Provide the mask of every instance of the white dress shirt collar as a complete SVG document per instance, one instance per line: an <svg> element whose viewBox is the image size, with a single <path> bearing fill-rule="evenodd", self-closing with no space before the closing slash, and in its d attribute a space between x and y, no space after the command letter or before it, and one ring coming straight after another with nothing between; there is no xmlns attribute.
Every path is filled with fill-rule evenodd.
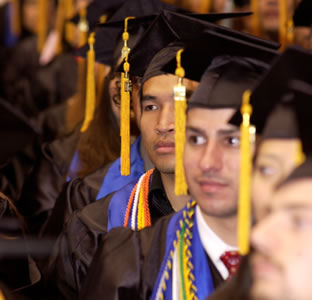
<svg viewBox="0 0 312 300"><path fill-rule="evenodd" d="M231 246L227 244L218 236L212 230L205 221L200 208L197 204L196 207L196 222L197 222L200 239L205 251L212 261L225 281L229 277L229 273L226 267L220 258L226 251L237 251L237 248Z"/></svg>

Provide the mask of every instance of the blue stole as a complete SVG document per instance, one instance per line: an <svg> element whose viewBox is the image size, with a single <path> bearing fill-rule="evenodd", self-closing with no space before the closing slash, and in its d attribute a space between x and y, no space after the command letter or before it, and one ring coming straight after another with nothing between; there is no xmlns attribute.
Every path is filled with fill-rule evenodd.
<svg viewBox="0 0 312 300"><path fill-rule="evenodd" d="M10 3L7 4L5 4L5 24L4 39L3 43L4 41L5 46L10 47L11 47L15 46L18 40L18 37L14 35L13 31L12 33L11 23L10 21L12 17L12 8Z"/></svg>
<svg viewBox="0 0 312 300"><path fill-rule="evenodd" d="M193 236L190 249L192 254L192 259L191 261L194 267L193 273L195 278L195 285L197 288L197 296L199 300L205 300L215 289L211 272L208 261L207 255L201 243L196 220L196 216L194 214L194 222L192 232ZM167 231L166 244L166 250L162 265L155 284L151 299L155 300L157 293L158 288L161 283L163 276L167 266L167 263L170 258L170 251L174 250L173 243L176 238L176 233L180 228L180 220L183 220L183 213L185 209L175 214L171 219L169 223ZM168 281L166 281L166 289L164 292L164 300L172 300L172 270L171 270Z"/></svg>
<svg viewBox="0 0 312 300"><path fill-rule="evenodd" d="M96 199L97 200L106 196L111 193L119 190L131 182L138 181L141 175L144 174L144 162L140 154L140 143L141 139L139 136L136 141L131 145L130 152L130 176L122 176L120 173L120 158L113 162L108 171L104 179Z"/></svg>
<svg viewBox="0 0 312 300"><path fill-rule="evenodd" d="M111 199L108 209L108 226L107 230L109 231L113 228L118 227L123 227L127 208L130 196L133 190L139 179L134 181L133 181L114 194ZM131 228L131 216L133 211L134 205L132 205L130 216L130 219L127 225L128 228ZM149 186L150 186L152 179L153 175L152 174L149 182ZM137 215L136 217L136 229L134 230L138 230L137 225Z"/></svg>
<svg viewBox="0 0 312 300"><path fill-rule="evenodd" d="M128 203L128 201L132 191L136 184L138 180L135 180L130 183L114 194L111 199L110 202L108 209L108 224L107 231L109 231L113 228L118 227L122 227L124 223L124 220Z"/></svg>
<svg viewBox="0 0 312 300"><path fill-rule="evenodd" d="M79 152L76 150L72 159L69 169L66 179L67 182L71 181L73 178L77 177L77 173L80 168L80 163Z"/></svg>

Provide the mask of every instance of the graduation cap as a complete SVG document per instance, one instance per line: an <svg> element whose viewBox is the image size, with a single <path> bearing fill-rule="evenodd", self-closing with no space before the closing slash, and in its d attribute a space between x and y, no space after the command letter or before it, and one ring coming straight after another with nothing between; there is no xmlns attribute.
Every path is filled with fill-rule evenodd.
<svg viewBox="0 0 312 300"><path fill-rule="evenodd" d="M124 20L126 17L133 16L137 18L133 20L129 20L128 25L128 31L130 35L129 45L133 46L157 15L164 9L176 11L180 9L172 5L167 4L157 0L149 0L148 2L144 0L128 0L121 5L117 11L111 16L105 24L101 24L96 30L96 42L94 46L96 54L96 60L101 63L109 65L113 65L118 59L122 45L121 36L124 26ZM84 56L88 49L87 45L76 54Z"/></svg>
<svg viewBox="0 0 312 300"><path fill-rule="evenodd" d="M294 92L295 101L293 102L295 108L298 125L300 139L301 139L303 151L306 156L306 160L289 175L278 187L279 188L293 181L308 178L312 178L312 146L311 137L312 121L311 117L312 111L312 85L304 81L294 79L289 82L290 86Z"/></svg>
<svg viewBox="0 0 312 300"><path fill-rule="evenodd" d="M308 156L312 156L312 138L311 140L312 124L311 116L312 110L312 83L305 80L293 79L289 81L289 85L293 91L293 95L294 99L293 103L297 118L296 117L298 124L299 136L302 142L302 148L304 153Z"/></svg>
<svg viewBox="0 0 312 300"><path fill-rule="evenodd" d="M258 83L254 89L250 99L250 102L253 108L253 113L251 117L251 123L255 125L257 129L257 133L261 134L263 131L266 119L269 113L273 111L277 103L282 100L287 101L287 89L288 91L287 83L292 79L296 79L303 80L309 83L312 83L312 71L310 67L312 60L312 54L308 51L296 46L292 46L287 48L281 56L277 58L273 65ZM238 110L231 119L230 124L239 125L242 120L241 114Z"/></svg>
<svg viewBox="0 0 312 300"><path fill-rule="evenodd" d="M267 120L265 123L264 129L260 140L277 139L294 139L299 138L297 121L295 113L291 102L285 102L284 103L282 99L276 106L270 114L270 112L265 116L263 116L263 121ZM293 96L290 90L285 92L285 98L289 100L294 101ZM254 110L253 114L257 114L257 111Z"/></svg>
<svg viewBox="0 0 312 300"><path fill-rule="evenodd" d="M100 20L103 15L107 15L109 17L108 18L118 10L126 1L127 0L93 0L86 8L86 15L85 17L88 24L89 30L92 31L95 26L99 23L100 23ZM72 22L78 25L80 21L80 16L81 15L77 14L68 21Z"/></svg>
<svg viewBox="0 0 312 300"><path fill-rule="evenodd" d="M1 130L0 132L1 140L6 145L0 148L0 163L4 163L31 142L34 138L40 134L40 132L23 114L18 111L6 101L0 98L0 114L1 112L0 125Z"/></svg>
<svg viewBox="0 0 312 300"><path fill-rule="evenodd" d="M176 40L183 42L190 40L194 40L198 36L197 44L200 45L199 38L200 34L207 28L217 32L231 32L235 36L249 40L257 40L264 45L273 49L279 48L276 43L267 42L261 39L255 38L249 35L241 34L242 33L211 23L226 18L239 17L249 15L249 13L235 14L229 13L197 15L199 14L189 15L181 14L173 12L164 11L156 18L133 49L129 56L129 62L132 66L131 70L131 74L137 76L142 77L153 56L161 49L165 47L170 43ZM172 60L170 73L174 74L175 68L175 59Z"/></svg>
<svg viewBox="0 0 312 300"><path fill-rule="evenodd" d="M173 5L157 0L149 0L148 2L143 0L102 0L95 0L88 5L86 9L86 18L90 30L93 30L95 26L99 23L102 16L107 14L107 22L113 22L118 21L128 16L140 16L154 14L159 12L164 9L169 10L177 11L186 12L186 11ZM78 25L80 19L79 15L75 15L70 21Z"/></svg>
<svg viewBox="0 0 312 300"><path fill-rule="evenodd" d="M193 94L188 103L188 108L195 107L217 108L228 107L238 108L240 106L243 92L247 89L252 89L261 75L269 68L269 63L278 55L277 51L259 45L256 40L252 43L232 37L232 31L228 31L227 34L221 34L207 29L199 38L188 42L184 51L181 56L183 66L185 70L185 77L192 80L200 81L200 85ZM168 73L174 73L174 60L164 67Z"/></svg>
<svg viewBox="0 0 312 300"><path fill-rule="evenodd" d="M242 7L247 5L250 4L250 0L234 0L234 5L238 7Z"/></svg>
<svg viewBox="0 0 312 300"><path fill-rule="evenodd" d="M310 27L312 24L312 1L308 0L301 0L301 1L298 5L293 16L294 26L299 26Z"/></svg>

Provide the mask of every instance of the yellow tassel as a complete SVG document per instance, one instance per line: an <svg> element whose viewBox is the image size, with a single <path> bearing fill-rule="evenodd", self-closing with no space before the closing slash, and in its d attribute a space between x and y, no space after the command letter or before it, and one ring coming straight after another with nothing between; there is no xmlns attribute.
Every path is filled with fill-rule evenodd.
<svg viewBox="0 0 312 300"><path fill-rule="evenodd" d="M185 75L185 72L181 65L181 53L184 51L181 48L177 53L176 58L177 62L177 66L175 74L178 78L178 84L174 88L175 112L175 195L187 195L187 186L184 169L183 163L183 159L185 140L186 109L186 89L183 85L182 81Z"/></svg>
<svg viewBox="0 0 312 300"><path fill-rule="evenodd" d="M122 36L124 43L121 54L125 61L124 60L123 68L124 72L121 73L121 100L120 123L121 149L121 175L126 176L130 175L130 101L131 81L129 78L130 65L128 62L128 56L130 52L127 43L129 39L128 26L128 20L136 18L134 17L126 17L124 23L124 31Z"/></svg>
<svg viewBox="0 0 312 300"><path fill-rule="evenodd" d="M252 0L251 3L251 11L253 12L252 19L252 34L257 35L255 36L260 36L260 27L259 10L259 0Z"/></svg>
<svg viewBox="0 0 312 300"><path fill-rule="evenodd" d="M20 4L20 0L11 0L11 10L10 23L11 29L14 35L18 37L21 33L21 19L20 10L21 12Z"/></svg>
<svg viewBox="0 0 312 300"><path fill-rule="evenodd" d="M79 37L79 47L84 46L82 45L86 44L88 35L89 27L86 16L87 16L87 11L85 7L81 9L80 9L79 13L80 17L79 24L78 22L78 27L80 32Z"/></svg>
<svg viewBox="0 0 312 300"><path fill-rule="evenodd" d="M65 37L66 41L70 43L70 44L74 44L75 40L75 25L70 22L66 22L65 29ZM66 20L67 20L71 19L74 15L75 11L74 2L73 0L65 0L65 6L64 8L65 12L65 16Z"/></svg>
<svg viewBox="0 0 312 300"><path fill-rule="evenodd" d="M281 48L279 49L283 50L285 48L287 40L287 18L287 10L288 0L280 0L279 11L279 37L281 45Z"/></svg>
<svg viewBox="0 0 312 300"><path fill-rule="evenodd" d="M241 255L246 255L249 251L249 240L251 221L251 183L252 161L251 141L250 132L250 117L252 113L252 108L249 102L251 92L249 90L244 92L241 112L243 117L243 121L240 128L241 132L240 159L240 181L239 192L238 215L238 242L239 248Z"/></svg>
<svg viewBox="0 0 312 300"><path fill-rule="evenodd" d="M298 166L301 165L305 160L305 155L302 148L302 144L301 141L298 141L296 147L297 148L296 151L295 163L297 167Z"/></svg>
<svg viewBox="0 0 312 300"><path fill-rule="evenodd" d="M290 18L287 22L287 46L292 45L294 42L294 23L292 19Z"/></svg>
<svg viewBox="0 0 312 300"><path fill-rule="evenodd" d="M106 23L107 19L108 16L106 15L102 15L99 19L99 23L102 24Z"/></svg>
<svg viewBox="0 0 312 300"><path fill-rule="evenodd" d="M58 39L57 52L55 53L59 54L62 52L63 48L62 42L63 36L63 30L65 14L65 5L64 0L59 0L58 5L56 21L56 30L58 34Z"/></svg>
<svg viewBox="0 0 312 300"><path fill-rule="evenodd" d="M96 101L95 88L95 57L94 46L93 48L95 41L95 33L91 33L89 39L89 49L87 57L87 74L86 95L86 99L85 118L83 124L81 128L81 132L85 132L88 128L93 119L94 115Z"/></svg>
<svg viewBox="0 0 312 300"><path fill-rule="evenodd" d="M200 13L209 13L211 8L211 0L201 0L200 9Z"/></svg>
<svg viewBox="0 0 312 300"><path fill-rule="evenodd" d="M48 0L38 0L39 15L38 24L37 34L38 38L38 51L40 54L43 49L46 39L48 31L47 22L47 1L50 1Z"/></svg>

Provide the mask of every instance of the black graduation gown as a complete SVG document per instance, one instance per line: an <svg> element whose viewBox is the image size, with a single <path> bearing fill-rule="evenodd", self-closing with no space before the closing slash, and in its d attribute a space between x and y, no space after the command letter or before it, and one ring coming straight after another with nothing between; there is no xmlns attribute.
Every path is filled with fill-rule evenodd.
<svg viewBox="0 0 312 300"><path fill-rule="evenodd" d="M101 299L103 298L112 300L123 299L150 299L165 253L167 229L171 216L167 216L160 219L154 226L135 233L129 229L121 228L115 228L105 235L100 247L95 256L91 265L84 284L78 299ZM216 287L223 283L223 279L212 262L208 259L214 281Z"/></svg>
<svg viewBox="0 0 312 300"><path fill-rule="evenodd" d="M4 79L5 91L5 98L9 100L15 107L20 109L23 113L29 117L37 116L40 112L52 106L61 103L76 93L77 85L77 64L72 54L65 52L54 58L50 63L45 66L40 66L39 61L39 55L37 49L37 37L28 37L18 44L11 58L6 67Z"/></svg>
<svg viewBox="0 0 312 300"><path fill-rule="evenodd" d="M50 236L57 237L61 232L64 226L75 211L80 210L90 204L95 202L102 183L107 172L110 166L110 164L100 168L94 172L88 175L83 178L78 177L73 179L64 185L62 191L57 199L54 207L51 213L51 217L47 220L47 224L45 228L41 231L41 236Z"/></svg>
<svg viewBox="0 0 312 300"><path fill-rule="evenodd" d="M10 204L7 197L0 192L0 236L1 234L0 243L1 250L0 259L0 281L12 290L22 289L37 284L41 278L39 271L35 262L28 254L27 242L24 237L24 226L23 221L17 216L15 211ZM18 242L19 248L17 250L18 255L12 255L10 248L6 248L6 242L11 243L9 242Z"/></svg>
<svg viewBox="0 0 312 300"><path fill-rule="evenodd" d="M42 145L40 154L38 156L31 174L27 178L20 198L18 207L23 216L26 216L29 229L32 234L37 234L41 231L43 226L47 223L49 217L55 205L56 200L60 194L66 182L66 176L79 141L80 131L78 126L76 130L67 136L57 139L50 143L46 143Z"/></svg>
<svg viewBox="0 0 312 300"><path fill-rule="evenodd" d="M113 193L87 206L83 209L74 213L70 218L58 240L51 256L48 264L44 263L40 267L45 281L47 285L51 290L58 291L62 294L64 298L71 299L77 298L78 293L84 280L92 259L98 248L99 244L107 232L108 218L108 209ZM159 172L155 170L151 183L149 195L149 206L151 215L152 225L160 218L173 212L171 205L164 191Z"/></svg>
<svg viewBox="0 0 312 300"><path fill-rule="evenodd" d="M210 296L206 300L249 300L249 292L251 284L251 273L250 268L248 262L248 256L243 257L237 274L228 282L224 284Z"/></svg>

